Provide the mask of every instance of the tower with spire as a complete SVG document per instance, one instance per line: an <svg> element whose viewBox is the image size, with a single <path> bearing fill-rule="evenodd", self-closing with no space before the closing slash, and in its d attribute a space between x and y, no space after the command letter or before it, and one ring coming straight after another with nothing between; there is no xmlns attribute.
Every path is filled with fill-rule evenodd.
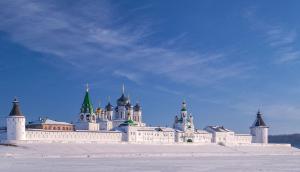
<svg viewBox="0 0 300 172"><path fill-rule="evenodd" d="M251 135L253 136L252 138L252 142L255 143L260 143L267 144L268 142L268 128L269 128L264 121L262 117L262 114L259 109L256 115L256 118L253 124L250 128Z"/></svg>
<svg viewBox="0 0 300 172"><path fill-rule="evenodd" d="M13 106L8 117L7 118L7 140L12 142L15 141L24 140L26 139L25 126L25 118L20 109L19 102L16 97L13 102Z"/></svg>
<svg viewBox="0 0 300 172"><path fill-rule="evenodd" d="M82 105L80 109L79 119L76 125L76 129L79 130L90 130L94 131L99 130L99 124L96 123L96 115L94 111L92 103L90 99L88 83L86 86L86 91Z"/></svg>
<svg viewBox="0 0 300 172"><path fill-rule="evenodd" d="M193 118L191 114L188 114L187 110L187 106L185 100L184 102L183 100L181 109L180 114L180 116L175 115L175 119L174 123L173 128L181 131L193 131L195 130L194 125Z"/></svg>

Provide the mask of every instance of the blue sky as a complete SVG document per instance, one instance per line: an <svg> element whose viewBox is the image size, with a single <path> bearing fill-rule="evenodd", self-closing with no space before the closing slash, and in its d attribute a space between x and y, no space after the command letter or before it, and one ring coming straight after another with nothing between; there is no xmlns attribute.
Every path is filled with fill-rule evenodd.
<svg viewBox="0 0 300 172"><path fill-rule="evenodd" d="M70 0L60 1L10 0L12 1L0 1L0 113L3 117L9 113L12 99L17 96L21 102L22 109L28 120L32 120L40 116L48 116L57 120L76 121L83 98L86 82L90 84L90 92L95 108L100 100L103 107L106 103L109 95L114 105L121 92L121 84L125 83L126 91L133 102L141 101L145 122L154 125L171 125L183 99L187 101L189 111L194 115L197 127L202 128L207 125L221 125L239 132L247 132L254 119L258 108L263 112L265 120L270 126L270 134L289 133L296 133L300 131L300 80L298 76L300 72L299 10L300 2L296 1L184 1L74 1Z"/></svg>

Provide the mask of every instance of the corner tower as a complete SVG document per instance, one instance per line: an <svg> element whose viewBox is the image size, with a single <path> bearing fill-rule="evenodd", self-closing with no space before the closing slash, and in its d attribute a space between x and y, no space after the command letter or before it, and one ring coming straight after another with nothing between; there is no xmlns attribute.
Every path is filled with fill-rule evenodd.
<svg viewBox="0 0 300 172"><path fill-rule="evenodd" d="M260 143L267 144L268 142L268 128L269 128L265 123L262 117L260 110L258 110L256 117L256 118L253 124L250 128L251 135L253 136L252 142L255 143Z"/></svg>
<svg viewBox="0 0 300 172"><path fill-rule="evenodd" d="M7 140L10 141L15 141L24 140L26 139L25 126L25 122L26 122L25 118L20 109L19 102L16 98L15 98L13 102L13 106L9 115L7 118Z"/></svg>

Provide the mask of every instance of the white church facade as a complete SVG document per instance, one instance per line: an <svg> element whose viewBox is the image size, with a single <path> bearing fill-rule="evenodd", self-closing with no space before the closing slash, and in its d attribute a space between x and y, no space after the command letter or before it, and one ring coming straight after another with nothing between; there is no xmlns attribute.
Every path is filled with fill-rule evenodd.
<svg viewBox="0 0 300 172"><path fill-rule="evenodd" d="M46 118L26 123L26 117L21 113L19 102L15 98L10 114L6 117L6 121L0 127L0 143L13 143L58 142L67 143L71 142L84 143L123 143L121 142L148 144L178 144L182 143L197 144L216 144L233 145L259 143L264 144L268 144L268 127L263 120L262 113L258 112L249 134L238 134L221 126L208 126L203 129L196 129L192 115L188 113L186 101L183 102L179 115L175 116L174 122L172 127L158 127L148 126L142 119L142 106L138 103L132 105L129 97L125 96L125 91L123 86L122 94L116 102L116 107L113 107L110 100L102 110L101 106L94 110L90 97L88 87L78 116L78 121L73 124L65 122L60 122L52 120Z"/></svg>

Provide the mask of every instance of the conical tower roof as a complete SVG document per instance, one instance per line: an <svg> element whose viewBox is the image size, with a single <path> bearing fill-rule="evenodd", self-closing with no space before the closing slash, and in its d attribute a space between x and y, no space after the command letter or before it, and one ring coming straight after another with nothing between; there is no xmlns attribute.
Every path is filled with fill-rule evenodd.
<svg viewBox="0 0 300 172"><path fill-rule="evenodd" d="M87 87L85 95L84 100L81 107L81 113L92 113L94 112L92 104L90 98L89 94L89 90Z"/></svg>
<svg viewBox="0 0 300 172"><path fill-rule="evenodd" d="M15 98L13 102L13 106L9 115L10 116L24 116L21 111L20 109L19 102L16 98Z"/></svg>
<svg viewBox="0 0 300 172"><path fill-rule="evenodd" d="M257 114L256 119L253 125L253 127L262 126L266 126L265 122L263 120L262 115L260 111L258 111Z"/></svg>

